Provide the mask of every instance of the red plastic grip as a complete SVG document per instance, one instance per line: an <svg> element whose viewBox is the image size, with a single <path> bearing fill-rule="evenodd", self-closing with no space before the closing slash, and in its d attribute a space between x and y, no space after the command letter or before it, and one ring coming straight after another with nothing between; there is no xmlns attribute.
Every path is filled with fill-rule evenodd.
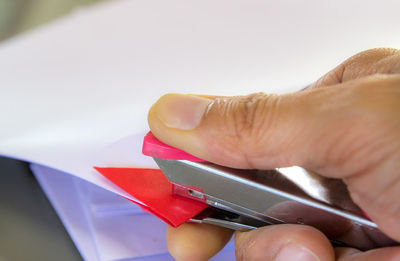
<svg viewBox="0 0 400 261"><path fill-rule="evenodd" d="M205 162L205 160L196 157L181 150L168 145L160 141L149 131L144 138L142 152L144 155L153 157L158 158L170 160L187 160L197 162Z"/></svg>

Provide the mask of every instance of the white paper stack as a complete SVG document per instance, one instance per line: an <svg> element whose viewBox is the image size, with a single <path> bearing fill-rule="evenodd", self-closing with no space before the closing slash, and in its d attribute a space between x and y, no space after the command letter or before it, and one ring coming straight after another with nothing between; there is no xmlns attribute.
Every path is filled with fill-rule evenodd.
<svg viewBox="0 0 400 261"><path fill-rule="evenodd" d="M377 47L400 47L399 17L400 4L399 0L376 1L370 0L326 1L202 0L177 0L165 1L113 0L88 9L80 10L51 24L0 44L0 155L16 158L43 165L57 170L46 170L41 167L32 167L67 227L83 221L76 216L68 218L69 211L85 216L84 229L68 229L80 234L74 238L86 259L112 260L126 258L133 252L135 256L157 254L161 259L166 250L162 238L165 227L151 216L142 221L143 214L133 214L111 198L100 196L102 190L87 188L86 182L92 183L110 192L136 200L93 170L93 166L108 167L156 167L153 161L140 153L143 135L147 132L146 114L152 103L161 95L170 92L199 93L229 95L263 91L279 93L298 90L309 84L348 57L362 50ZM117 228L105 228L112 216L152 242L148 244L133 238ZM73 195L75 204L56 194L59 190ZM58 179L66 178L61 189ZM137 221L130 224L128 215ZM73 176L86 181L74 181ZM83 240L78 244L77 237Z"/></svg>

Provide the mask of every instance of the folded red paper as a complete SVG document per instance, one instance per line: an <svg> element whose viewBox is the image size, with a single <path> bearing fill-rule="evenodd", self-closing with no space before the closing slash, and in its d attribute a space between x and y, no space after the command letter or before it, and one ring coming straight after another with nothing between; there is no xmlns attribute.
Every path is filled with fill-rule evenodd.
<svg viewBox="0 0 400 261"><path fill-rule="evenodd" d="M146 205L143 205L133 201L131 201L139 205L146 211L158 217L171 226L176 227L187 221L202 211L207 208L207 204L172 194L173 186L164 175L161 170L157 169L127 168L105 168L95 167L96 170L116 185Z"/></svg>
<svg viewBox="0 0 400 261"><path fill-rule="evenodd" d="M143 210L157 216L171 226L176 227L187 221L202 211L207 208L207 204L179 196L173 194L173 184L169 182L161 170L157 169L129 168L106 168L94 167L98 172L129 194L143 203L133 202L141 206ZM205 161L185 152L165 144L160 141L150 132L144 137L142 153L145 155L164 159L175 160Z"/></svg>

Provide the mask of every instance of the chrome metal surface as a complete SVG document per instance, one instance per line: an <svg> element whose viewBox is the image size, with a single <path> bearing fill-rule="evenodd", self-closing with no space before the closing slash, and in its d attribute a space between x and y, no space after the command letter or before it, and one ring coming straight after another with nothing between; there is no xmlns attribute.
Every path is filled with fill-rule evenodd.
<svg viewBox="0 0 400 261"><path fill-rule="evenodd" d="M179 190L178 194L197 200L205 201L211 206L248 218L246 223L242 223L237 220L222 220L216 221L214 217L210 217L202 222L215 224L236 229L243 229L234 222L248 227L258 227L266 224L295 223L311 225L322 231L331 239L359 249L371 249L377 247L394 245L398 244L379 231L376 224L367 218L359 208L352 201L344 183L339 180L326 178L299 167L280 168L273 170L242 170L229 168L209 163L202 163L187 161L174 161L155 158L155 160L166 176L172 183L179 184L180 188L188 188ZM254 224L248 220L254 220Z"/></svg>
<svg viewBox="0 0 400 261"><path fill-rule="evenodd" d="M227 211L212 207L205 210L190 220L196 223L203 223L216 225L227 228L240 231L246 231L258 228L264 226L272 224L261 220L257 220L249 217L240 215L232 212Z"/></svg>

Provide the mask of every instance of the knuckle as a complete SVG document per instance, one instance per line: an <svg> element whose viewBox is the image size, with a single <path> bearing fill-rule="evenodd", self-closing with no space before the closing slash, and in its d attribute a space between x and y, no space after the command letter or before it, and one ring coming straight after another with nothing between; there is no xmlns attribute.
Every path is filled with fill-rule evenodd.
<svg viewBox="0 0 400 261"><path fill-rule="evenodd" d="M268 95L261 93L257 93L242 97L239 101L239 105L234 113L234 118L235 133L238 139L241 140L245 139L248 137L258 137L265 134L263 133L269 125L267 122L271 122L274 117L274 108L276 105L275 100L275 95Z"/></svg>
<svg viewBox="0 0 400 261"><path fill-rule="evenodd" d="M347 69L353 69L357 68L360 73L361 73L366 69L372 65L376 64L382 61L387 58L395 56L399 54L399 50L394 48L372 48L374 49L369 49L358 53L348 59L343 63ZM374 67L377 71L375 72L379 72L379 67ZM373 74L373 70L369 72L369 74Z"/></svg>
<svg viewBox="0 0 400 261"><path fill-rule="evenodd" d="M218 98L214 101L213 110L217 112L220 120L220 128L224 129L230 133L230 136L240 141L253 134L262 125L264 120L267 115L265 115L267 111L265 108L266 103L268 103L267 98L269 96L262 93L257 93L246 96L237 96L230 98Z"/></svg>
<svg viewBox="0 0 400 261"><path fill-rule="evenodd" d="M380 57L385 57L390 56L399 52L399 50L394 48L371 48L373 49L368 49L360 52L350 58L349 60L371 59L373 58Z"/></svg>
<svg viewBox="0 0 400 261"><path fill-rule="evenodd" d="M346 60L334 69L326 74L313 84L311 88L317 88L329 86L336 84L338 84L365 77L382 74L387 75L400 73L400 50L392 48L376 48L363 51L354 55Z"/></svg>
<svg viewBox="0 0 400 261"><path fill-rule="evenodd" d="M398 66L400 62L400 51L396 49L390 48L376 48L374 49L370 49L359 53L351 57L341 64L339 72L340 71L341 77L340 75L341 82L343 82L354 79L365 77L370 75L395 73Z"/></svg>
<svg viewBox="0 0 400 261"><path fill-rule="evenodd" d="M263 154L266 148L261 144L265 144L268 137L268 131L271 130L276 123L277 119L276 111L278 106L278 100L277 95L269 95L262 93L257 93L244 96L238 96L227 98L216 98L205 117L209 120L209 124L205 123L205 127L211 125L214 129L214 134L218 136L219 144L224 148L219 148L217 153L223 153L234 151L251 169L254 165L252 159Z"/></svg>
<svg viewBox="0 0 400 261"><path fill-rule="evenodd" d="M277 117L276 113L278 104L276 95L269 95L262 93L257 93L246 96L236 97L231 98L220 104L221 106L220 111L223 115L222 119L223 124L220 126L230 133L228 136L235 145L240 148L244 155L244 157L249 159L254 155L248 155L256 152L257 144L265 144L264 140L267 136L269 131L276 123ZM245 149L251 147L251 151ZM249 162L250 165L253 165Z"/></svg>

